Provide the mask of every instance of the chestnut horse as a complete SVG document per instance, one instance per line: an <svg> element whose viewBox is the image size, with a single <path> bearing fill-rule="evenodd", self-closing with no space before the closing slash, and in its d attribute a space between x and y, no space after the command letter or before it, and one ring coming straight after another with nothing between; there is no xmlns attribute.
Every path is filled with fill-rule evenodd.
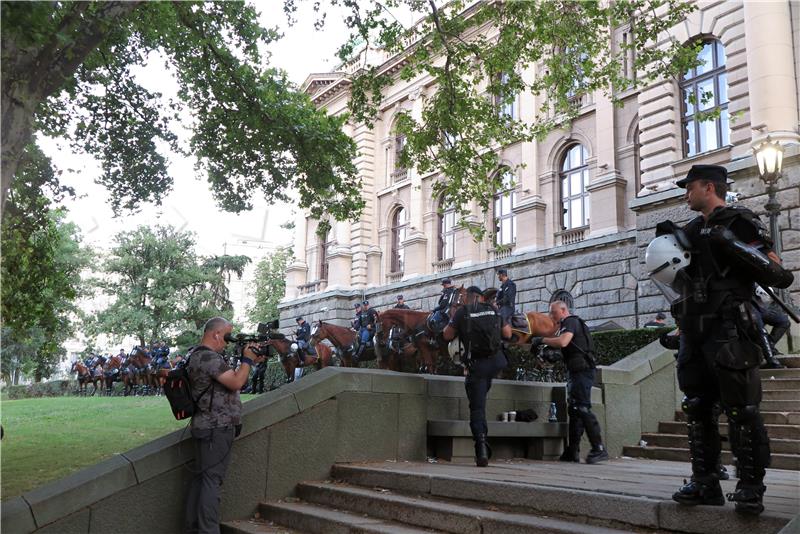
<svg viewBox="0 0 800 534"><path fill-rule="evenodd" d="M356 350L356 345L357 333L349 328L327 323L320 320L312 326L310 344L315 347L321 345L321 341L326 339L330 341L336 351L340 355L342 366L347 367L354 367L353 356ZM367 361L376 359L376 354L374 350L369 348L363 353L359 361Z"/></svg>
<svg viewBox="0 0 800 534"><path fill-rule="evenodd" d="M107 359L106 363L103 367L103 373L106 392L108 396L112 395L113 384L114 382L123 380L122 369L123 360L121 356L116 355Z"/></svg>
<svg viewBox="0 0 800 534"><path fill-rule="evenodd" d="M87 391L87 386L90 382L93 386L93 390L89 396L93 396L98 388L98 384L102 379L102 374L98 375L94 374L82 361L76 360L71 367L71 372L77 372L78 392L79 395L86 395Z"/></svg>
<svg viewBox="0 0 800 534"><path fill-rule="evenodd" d="M127 357L128 366L132 371L134 376L132 382L131 389L137 388L139 391L133 394L141 393L142 395L149 393L149 388L151 384L150 371L150 364L152 360L151 356L144 350L138 347ZM126 397L129 391L126 387Z"/></svg>
<svg viewBox="0 0 800 534"><path fill-rule="evenodd" d="M296 369L308 366L315 366L317 370L332 365L332 350L328 345L321 343L313 346L317 353L316 355L306 353L303 357L302 367L299 366L300 361L296 350L292 348L294 341L287 339L270 339L267 344L274 347L280 358L281 363L285 371L287 379L287 383L292 382L301 376L296 376Z"/></svg>

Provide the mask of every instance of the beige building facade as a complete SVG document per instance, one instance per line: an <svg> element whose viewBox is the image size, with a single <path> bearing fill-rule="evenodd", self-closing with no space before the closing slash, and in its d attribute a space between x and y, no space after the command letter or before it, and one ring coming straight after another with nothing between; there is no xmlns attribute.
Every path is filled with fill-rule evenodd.
<svg viewBox="0 0 800 534"><path fill-rule="evenodd" d="M618 93L621 107L601 92L574 97L580 114L568 127L554 131L542 142L521 142L502 148L499 152L510 187L496 193L487 217L475 210L473 217L492 229L484 242L476 242L431 192L438 174L400 168L396 156L404 140L393 132L394 119L401 110L419 118L426 98L435 90L431 78L396 83L386 89L374 128L350 123L347 133L355 140L360 154L355 162L363 182L366 206L359 221L335 222L325 239L316 235L318 221L299 214L296 222L295 259L288 271L286 296L280 310L284 323L298 314L343 321L351 315L352 302L366 297L379 305L391 305L397 293L403 293L413 308L430 309L440 289L438 283L443 276L452 276L457 284L496 285L495 268L506 267L518 284L518 309L543 311L554 297L565 298L592 324L612 320L623 327L636 327L667 306L643 273L643 250L653 235L654 224L668 217L681 222L692 217L673 182L696 163L726 164L742 203L764 214L765 185L759 180L752 149L768 135L785 146L784 177L779 183L782 208L779 223L784 258L791 268L800 270L800 175L798 97L800 89L800 1L702 2L696 11L657 43L702 41L702 65L676 80L665 80L642 89ZM347 111L351 71L344 67L342 71L310 75L303 86L315 103L333 115ZM503 111L523 121L532 121L542 104L533 94L523 93ZM402 67L403 57L383 57L379 51L369 50L367 59L391 74ZM720 118L703 122L696 120L697 108L720 110ZM630 28L621 27L611 32L614 43L626 41ZM687 95L712 92L711 101L695 105ZM792 289L797 297L800 287L797 281Z"/></svg>

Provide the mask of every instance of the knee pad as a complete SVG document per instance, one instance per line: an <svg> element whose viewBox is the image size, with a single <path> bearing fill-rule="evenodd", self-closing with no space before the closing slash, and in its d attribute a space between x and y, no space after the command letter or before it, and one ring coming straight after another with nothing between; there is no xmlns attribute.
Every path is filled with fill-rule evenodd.
<svg viewBox="0 0 800 534"><path fill-rule="evenodd" d="M572 404L570 404L567 409L569 417L571 417L575 418L580 416L579 409L578 407Z"/></svg>
<svg viewBox="0 0 800 534"><path fill-rule="evenodd" d="M687 397L682 400L681 407L684 413L686 413L690 420L699 420L713 417L714 409L714 404L701 397Z"/></svg>
<svg viewBox="0 0 800 534"><path fill-rule="evenodd" d="M760 419L760 413L758 405L747 405L745 406L740 406L726 407L725 412L730 421L737 424L748 424Z"/></svg>

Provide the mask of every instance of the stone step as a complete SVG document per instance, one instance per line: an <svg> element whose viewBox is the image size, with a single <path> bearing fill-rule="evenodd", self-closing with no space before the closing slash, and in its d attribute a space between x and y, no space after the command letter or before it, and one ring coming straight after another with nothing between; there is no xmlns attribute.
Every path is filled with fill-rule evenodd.
<svg viewBox="0 0 800 534"><path fill-rule="evenodd" d="M335 465L331 475L349 486L331 484L306 486L309 493L316 493L318 499L329 499L327 491L340 492L327 505L375 515L375 510L391 509L389 497L410 495L431 506L425 514L446 513L440 502L457 503L481 514L500 514L500 519L517 515L536 514L571 522L572 532L579 532L578 527L601 533L601 527L619 528L629 532L683 532L709 534L729 534L733 532L778 532L795 512L790 499L775 490L769 495L768 510L756 520L733 513L730 507L683 507L668 498L683 478L686 465L632 460L613 460L606 463L595 465L524 461L492 464L486 470L443 464L408 468L399 464L379 466ZM515 524L483 523L483 530L474 530L460 517L440 517L439 521L446 521L449 532L532 532ZM418 513L408 509L386 512L407 522ZM352 488L371 488L386 500L374 500L371 495L353 494ZM725 481L724 490L732 490L735 482ZM668 471L674 475L663 476Z"/></svg>
<svg viewBox="0 0 800 534"><path fill-rule="evenodd" d="M776 401L800 401L800 389L779 389L775 390L763 390L763 400Z"/></svg>
<svg viewBox="0 0 800 534"><path fill-rule="evenodd" d="M633 458L643 458L676 461L684 461L688 462L690 457L688 448L666 447L657 447L623 446L623 456L627 456ZM800 471L800 455L792 454L786 454L772 453L770 468ZM733 464L733 457L730 451L722 451L722 462L727 465Z"/></svg>
<svg viewBox="0 0 800 534"><path fill-rule="evenodd" d="M298 484L297 495L304 500L338 510L345 510L357 514L367 514L371 517L401 522L424 528L434 528L454 533L511 532L526 533L555 532L594 534L609 534L627 532L594 525L588 525L567 520L521 513L516 513L493 510L489 507L478 507L459 501L449 501L428 497L416 497L390 491L384 488L373 489L336 483L318 482ZM332 532L328 529L319 532Z"/></svg>
<svg viewBox="0 0 800 534"><path fill-rule="evenodd" d="M761 369L760 373L762 380L767 380L771 378L779 379L780 378L800 378L800 368L785 368L783 369Z"/></svg>
<svg viewBox="0 0 800 534"><path fill-rule="evenodd" d="M255 519L247 520L236 520L220 523L220 530L222 534L303 534L302 531L271 523L271 522Z"/></svg>
<svg viewBox="0 0 800 534"><path fill-rule="evenodd" d="M428 528L420 528L397 522L380 519L367 515L330 508L319 504L315 504L302 502L285 502L263 503L259 506L260 514L273 522L283 525L290 525L307 533L334 534L347 534L351 533L366 534L409 534L442 533L447 531Z"/></svg>
<svg viewBox="0 0 800 534"><path fill-rule="evenodd" d="M800 378L775 378L777 379L765 380L762 381L762 387L763 391L786 390L800 390Z"/></svg>
<svg viewBox="0 0 800 534"><path fill-rule="evenodd" d="M764 421L768 425L774 424L781 425L800 425L800 412L767 411L762 408L760 412ZM675 412L675 421L686 422L686 414L680 410ZM727 421L726 415L722 414L719 419L721 423Z"/></svg>
<svg viewBox="0 0 800 534"><path fill-rule="evenodd" d="M767 424L766 427L770 439L781 439L800 440L800 425L781 425ZM685 422L681 421L665 421L659 423L658 433L663 434L679 434L685 438L687 435L687 427ZM728 427L727 423L720 423L719 428L723 438L727 437L728 431Z"/></svg>
<svg viewBox="0 0 800 534"><path fill-rule="evenodd" d="M789 412L800 412L800 400L763 400L760 404L760 409L766 411Z"/></svg>
<svg viewBox="0 0 800 534"><path fill-rule="evenodd" d="M647 447L687 448L687 435L660 433L644 433L641 438L648 443ZM796 455L800 454L800 440L786 439L781 439L770 436L770 449L773 453L788 454L792 454ZM731 450L730 442L723 437L722 442L723 450Z"/></svg>
<svg viewBox="0 0 800 534"><path fill-rule="evenodd" d="M779 361L788 368L792 368L795 369L800 368L800 355L783 355L778 357Z"/></svg>

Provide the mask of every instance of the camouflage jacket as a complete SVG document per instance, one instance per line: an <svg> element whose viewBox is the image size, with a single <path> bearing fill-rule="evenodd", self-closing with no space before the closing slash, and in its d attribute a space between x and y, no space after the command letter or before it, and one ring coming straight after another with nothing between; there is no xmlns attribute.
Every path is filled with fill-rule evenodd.
<svg viewBox="0 0 800 534"><path fill-rule="evenodd" d="M209 429L236 425L240 423L241 413L241 404L239 391L231 391L215 379L221 374L231 369L220 354L204 347L199 347L190 354L188 372L193 395L197 401L196 411L192 419L192 429Z"/></svg>

